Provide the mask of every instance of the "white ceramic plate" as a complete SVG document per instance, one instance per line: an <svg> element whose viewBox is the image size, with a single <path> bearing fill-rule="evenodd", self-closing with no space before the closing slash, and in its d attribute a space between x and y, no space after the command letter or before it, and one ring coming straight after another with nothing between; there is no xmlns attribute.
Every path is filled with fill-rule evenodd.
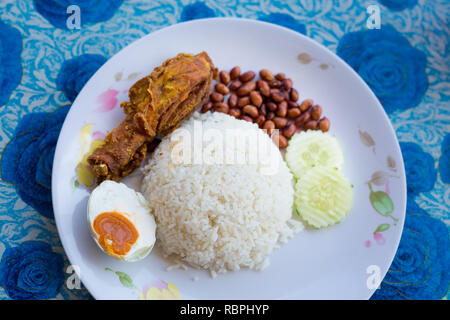
<svg viewBox="0 0 450 320"><path fill-rule="evenodd" d="M406 183L402 157L395 133L382 107L370 89L349 66L329 50L303 35L275 25L251 20L225 18L199 20L175 25L150 34L126 47L108 61L89 81L78 96L66 119L58 141L54 163L52 187L55 218L63 245L71 263L77 266L83 283L96 299L174 298L191 299L368 299L374 291L374 284L383 278L393 259L400 239L405 215L406 199ZM134 263L121 262L104 254L91 239L86 218L86 208L89 191L78 182L76 168L81 156L89 147L91 141L117 125L124 117L118 103L127 99L127 90L139 78L148 74L165 60L180 52L197 53L203 50L207 51L218 69L228 69L239 64L243 70L259 70L263 68L285 73L292 78L303 99L312 98L323 106L324 112L331 121L331 132L337 136L345 155L344 172L354 186L354 206L343 223L321 230L306 230L272 253L270 266L261 272L245 270L224 274L212 279L207 272L193 269L165 271L169 263L154 250L145 260Z"/></svg>

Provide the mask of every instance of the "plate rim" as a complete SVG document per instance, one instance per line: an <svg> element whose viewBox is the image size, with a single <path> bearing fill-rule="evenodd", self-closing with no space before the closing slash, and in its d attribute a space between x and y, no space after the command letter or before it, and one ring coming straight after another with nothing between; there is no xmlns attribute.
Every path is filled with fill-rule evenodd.
<svg viewBox="0 0 450 320"><path fill-rule="evenodd" d="M383 280L390 268L397 252L403 232L406 215L407 193L406 175L404 165L404 161L398 138L392 123L382 105L376 96L367 84L356 71L352 68L340 57L334 52L319 42L305 35L285 27L275 24L263 21L253 19L233 17L216 17L212 18L199 19L176 23L171 25L165 26L159 29L152 31L128 44L113 55L96 71L86 83L75 99L72 103L70 108L65 118L59 134L55 150L54 159L52 169L52 179L51 183L52 195L52 205L54 213L54 217L59 238L70 265L74 265L74 260L71 253L66 249L68 246L65 239L60 232L61 228L61 218L56 212L57 203L60 201L56 196L56 182L59 178L59 174L53 170L61 156L62 143L60 137L66 126L72 112L75 113L72 106L76 105L78 98L94 79L96 74L111 60L126 50L130 50L141 42L146 41L156 34L187 25L191 25L200 24L213 21L230 23L239 22L237 23L259 24L269 26L282 32L287 32L299 37L322 50L328 51L332 55L339 61L344 68L355 76L361 84L367 94L373 98L376 102L377 107L383 115L385 122L387 122L390 133L394 138L395 144L395 148L400 158L399 171L401 182L404 187L401 193L404 202L401 203L400 213L402 222L399 226L399 231L393 239L395 249L385 258L388 262L388 268L382 272L381 282ZM90 294L95 299L101 299L94 288L89 284L83 280L77 270L74 269L83 284ZM365 300L369 300L376 290L371 290Z"/></svg>

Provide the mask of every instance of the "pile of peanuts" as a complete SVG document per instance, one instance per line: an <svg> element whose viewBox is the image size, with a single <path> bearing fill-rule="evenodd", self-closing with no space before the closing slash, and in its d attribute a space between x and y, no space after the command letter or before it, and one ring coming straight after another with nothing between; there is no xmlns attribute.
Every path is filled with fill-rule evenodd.
<svg viewBox="0 0 450 320"><path fill-rule="evenodd" d="M322 107L314 103L312 99L307 99L299 103L299 93L293 86L293 80L286 77L284 73L279 73L275 75L267 69L262 69L259 73L260 79L256 80L256 73L252 71L241 72L240 66L236 66L229 72L223 70L219 72L219 80L216 84L208 102L202 107L201 112L205 113L211 111L226 113L236 118L255 123L269 134L281 150L287 146L287 141L295 133L304 130L320 130L324 132L328 131L330 127L330 120L322 115Z"/></svg>

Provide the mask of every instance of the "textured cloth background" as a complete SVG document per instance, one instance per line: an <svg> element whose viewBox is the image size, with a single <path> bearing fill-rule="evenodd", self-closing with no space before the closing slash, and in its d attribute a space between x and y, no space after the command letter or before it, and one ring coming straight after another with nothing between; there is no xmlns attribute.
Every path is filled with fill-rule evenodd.
<svg viewBox="0 0 450 320"><path fill-rule="evenodd" d="M106 60L125 46L151 32L177 22L208 17L232 16L261 20L279 24L304 34L323 44L346 60L370 86L388 113L400 141L407 173L408 205L405 227L400 246L391 268L373 299L444 299L448 297L450 258L449 245L450 187L450 43L450 2L445 0L382 0L376 1L286 0L240 1L234 0L202 1L180 0L2 0L0 4L0 147L1 153L0 213L0 299L90 299L87 289L68 289L67 283L72 272L57 234L51 203L51 171L55 146L62 123L72 102L87 80ZM381 10L381 30L367 30L366 23L368 18L367 7L374 4ZM81 29L69 30L66 25L69 5L78 5L81 10Z"/></svg>

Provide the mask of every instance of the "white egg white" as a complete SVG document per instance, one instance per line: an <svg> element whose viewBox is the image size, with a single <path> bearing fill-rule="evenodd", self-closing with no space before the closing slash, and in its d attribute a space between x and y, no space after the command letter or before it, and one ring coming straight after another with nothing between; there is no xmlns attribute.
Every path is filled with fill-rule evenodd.
<svg viewBox="0 0 450 320"><path fill-rule="evenodd" d="M146 200L140 193L128 187L122 183L106 180L96 187L91 194L88 203L88 221L92 235L95 241L102 250L107 253L98 241L99 235L94 229L94 221L99 214L107 212L116 212L121 214L129 220L134 226L138 232L139 236L128 252L124 255L114 257L124 261L135 261L140 260L149 254L153 247L156 239L155 233L156 231L156 223Z"/></svg>

